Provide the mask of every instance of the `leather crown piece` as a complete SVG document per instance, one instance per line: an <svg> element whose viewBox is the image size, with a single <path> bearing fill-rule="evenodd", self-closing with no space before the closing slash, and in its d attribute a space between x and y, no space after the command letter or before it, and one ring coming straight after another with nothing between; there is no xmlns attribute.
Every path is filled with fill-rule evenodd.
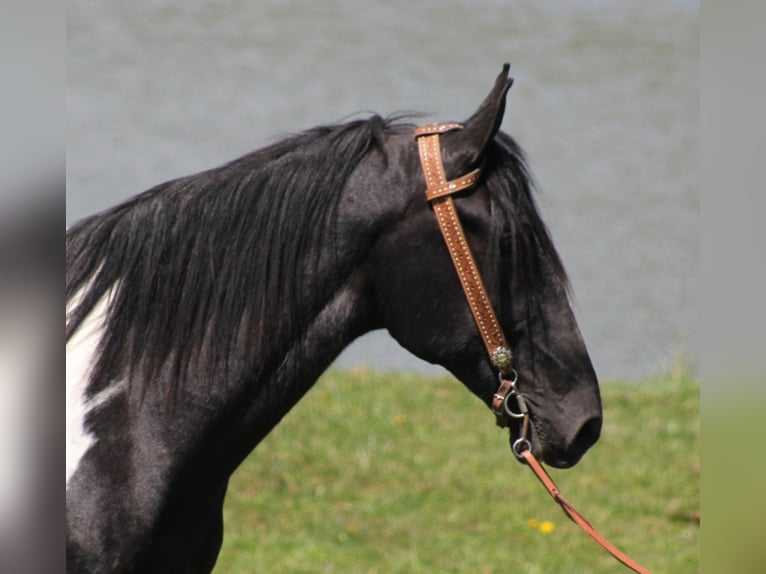
<svg viewBox="0 0 766 574"><path fill-rule="evenodd" d="M420 160L426 183L426 198L431 204L474 319L491 362L503 376L512 372L513 356L493 309L461 224L451 195L472 186L479 179L481 172L480 167L454 180L447 181L441 156L440 135L450 131L462 129L463 125L455 123L435 123L418 127L414 132L419 148ZM492 400L492 408L498 418L498 424L504 425L503 402L512 385L504 379Z"/></svg>

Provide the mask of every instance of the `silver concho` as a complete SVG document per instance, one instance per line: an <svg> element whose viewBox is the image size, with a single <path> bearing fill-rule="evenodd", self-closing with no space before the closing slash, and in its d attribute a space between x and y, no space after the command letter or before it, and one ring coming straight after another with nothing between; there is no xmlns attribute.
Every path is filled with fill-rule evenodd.
<svg viewBox="0 0 766 574"><path fill-rule="evenodd" d="M511 366L513 357L511 350L505 347L499 346L492 351L490 359L493 365L502 372L506 372Z"/></svg>

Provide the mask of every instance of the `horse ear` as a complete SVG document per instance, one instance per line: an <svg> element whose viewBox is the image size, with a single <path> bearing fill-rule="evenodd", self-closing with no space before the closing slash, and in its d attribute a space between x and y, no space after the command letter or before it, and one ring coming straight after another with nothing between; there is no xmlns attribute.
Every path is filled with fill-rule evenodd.
<svg viewBox="0 0 766 574"><path fill-rule="evenodd" d="M509 77L510 63L504 63L501 73L497 77L493 88L489 94L473 115L465 122L462 130L451 132L445 135L444 161L449 171L457 171L450 177L456 177L461 173L477 165L486 147L498 131L503 119L507 92L513 83L513 78Z"/></svg>

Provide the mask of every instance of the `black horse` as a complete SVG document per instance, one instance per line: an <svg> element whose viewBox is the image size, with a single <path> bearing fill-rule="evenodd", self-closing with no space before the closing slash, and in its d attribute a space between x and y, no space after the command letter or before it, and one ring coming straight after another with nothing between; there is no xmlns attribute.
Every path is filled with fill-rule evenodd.
<svg viewBox="0 0 766 574"><path fill-rule="evenodd" d="M385 327L402 346L424 360L444 366L489 406L498 378L487 356L426 197L412 125L375 116L368 119L312 129L214 169L161 184L107 211L82 220L67 231L67 567L69 572L210 572L222 543L222 506L229 478L240 463L307 391L345 346L368 331ZM597 379L570 305L565 271L534 203L532 181L518 144L499 130L509 84L506 65L490 95L459 131L445 133L440 141L448 179L483 166L478 184L453 196L491 300L514 353L520 383L531 413L530 446L550 466L573 466L599 437L602 415Z"/></svg>

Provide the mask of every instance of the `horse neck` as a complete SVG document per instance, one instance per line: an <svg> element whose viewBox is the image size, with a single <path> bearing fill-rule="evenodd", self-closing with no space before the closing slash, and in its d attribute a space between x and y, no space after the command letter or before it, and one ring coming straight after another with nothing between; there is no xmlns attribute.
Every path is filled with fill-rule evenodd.
<svg viewBox="0 0 766 574"><path fill-rule="evenodd" d="M241 371L232 373L228 381L215 381L208 391L191 389L180 398L186 397L190 404L175 405L173 417L189 407L204 419L212 421L209 425L200 425L198 416L183 416L186 429L173 431L183 435L188 448L183 457L200 462L195 467L209 465L209 450L214 450L222 465L210 471L219 477L214 482L229 476L241 462L266 436L313 385L322 373L348 344L370 328L361 273L356 272L294 330L287 343L275 342L259 350L260 365L242 365ZM211 396L214 412L210 412ZM187 466L182 460L181 467Z"/></svg>
<svg viewBox="0 0 766 574"><path fill-rule="evenodd" d="M369 322L360 277L355 275L326 301L322 307L296 333L289 344L271 353L272 359L269 363L275 365L262 374L254 393L252 405L246 419L258 429L259 440L296 404L343 349L357 337L369 329Z"/></svg>

